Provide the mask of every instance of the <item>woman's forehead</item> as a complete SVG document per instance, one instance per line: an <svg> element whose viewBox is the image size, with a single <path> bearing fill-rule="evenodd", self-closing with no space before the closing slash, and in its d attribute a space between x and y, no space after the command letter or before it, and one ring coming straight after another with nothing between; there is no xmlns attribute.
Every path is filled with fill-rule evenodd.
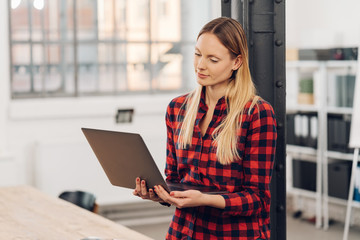
<svg viewBox="0 0 360 240"><path fill-rule="evenodd" d="M229 51L222 43L218 38L217 36L211 33L205 33L201 35L200 35L196 43L196 44L195 48L200 51L202 52L206 52L209 54L217 55L218 54L229 54Z"/></svg>

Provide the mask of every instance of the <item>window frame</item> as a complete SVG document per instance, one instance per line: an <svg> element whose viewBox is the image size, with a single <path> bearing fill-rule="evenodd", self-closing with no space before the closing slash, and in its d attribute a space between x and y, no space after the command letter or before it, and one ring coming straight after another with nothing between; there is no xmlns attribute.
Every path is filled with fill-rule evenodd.
<svg viewBox="0 0 360 240"><path fill-rule="evenodd" d="M191 45L195 45L195 41L187 41L180 38L180 41L159 41L151 39L151 26L149 26L149 39L146 41L131 41L112 38L107 40L101 40L97 38L94 40L79 40L77 37L77 28L78 26L76 12L76 0L73 1L73 14L74 24L73 29L74 41L68 40L63 41L60 36L58 41L45 40L39 41L32 40L32 29L31 25L32 21L31 8L31 0L26 0L28 5L27 12L28 12L29 36L29 40L14 40L12 34L12 17L11 0L8 0L8 7L9 40L10 52L10 95L12 99L46 98L61 97L103 96L119 95L123 96L137 94L150 94L181 92L189 90L189 85L184 77L180 75L180 87L173 90L164 90L151 88L155 73L154 65L151 64L152 50L152 46L160 44L172 44L174 47L177 43L181 47ZM99 88L92 92L81 92L79 89L79 69L78 52L79 44L94 44L98 47L102 44L115 48L120 45L124 45L140 43L148 45L149 52L148 56L149 72L149 79L148 80L150 88L144 91L130 91L128 87L124 90L116 90L115 85L113 91L103 92L99 91ZM35 66L33 59L33 49L36 44L40 45L43 49L43 55L45 55L45 48L53 44L58 46L63 52L66 45L72 46L73 50L73 57L74 73L73 77L74 93L68 93L63 89L61 93L48 91L47 92L45 83L46 77L45 70L42 74L42 91L35 91L34 73L33 70ZM25 92L16 92L13 86L14 76L13 47L21 44L29 46L30 56L30 60L28 65L24 65L29 69L30 79L30 90ZM63 53L61 55L58 63L59 73L61 76L61 82L63 85L66 81L64 75L67 73L62 71L63 67L62 62L65 62ZM116 81L116 73L118 64L116 61L116 51L113 51L114 55L110 64L113 65L114 77L113 83L116 85L118 81ZM41 65L43 69L47 69L51 63L48 63L45 56ZM98 58L94 63L98 68L102 65ZM149 8L149 22L151 22L151 13ZM43 26L41 30L43 37L45 34ZM181 62L181 72L183 72L184 65ZM125 77L128 73L127 67L125 67ZM116 22L117 18L114 14L113 21ZM149 7L153 0L148 0ZM97 0L93 1L97 4ZM98 78L97 82L101 81Z"/></svg>

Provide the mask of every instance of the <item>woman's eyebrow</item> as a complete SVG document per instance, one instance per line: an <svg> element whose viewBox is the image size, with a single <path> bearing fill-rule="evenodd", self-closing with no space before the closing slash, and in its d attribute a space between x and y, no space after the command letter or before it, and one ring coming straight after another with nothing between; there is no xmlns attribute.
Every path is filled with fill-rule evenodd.
<svg viewBox="0 0 360 240"><path fill-rule="evenodd" d="M218 59L222 59L221 58L215 55L211 54L206 56L210 58L213 57L214 57ZM200 52L201 52L196 46L195 49L196 50Z"/></svg>

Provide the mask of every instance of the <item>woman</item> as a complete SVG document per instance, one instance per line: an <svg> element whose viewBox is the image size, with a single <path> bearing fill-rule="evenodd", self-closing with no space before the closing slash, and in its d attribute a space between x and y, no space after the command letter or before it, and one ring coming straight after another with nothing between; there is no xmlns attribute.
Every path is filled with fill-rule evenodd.
<svg viewBox="0 0 360 240"><path fill-rule="evenodd" d="M275 152L276 138L276 122L273 109L269 104L258 96L251 78L248 63L248 51L246 37L240 23L230 18L221 17L213 20L206 24L199 33L195 49L194 66L199 87L189 94L173 99L167 109L166 119L167 129L167 159L165 173L167 181L212 187L227 193L219 194L208 194L195 190L166 192L160 185L148 190L145 181L137 178L134 195L162 203L176 205L176 210L165 239L270 239L270 193L269 189Z"/></svg>

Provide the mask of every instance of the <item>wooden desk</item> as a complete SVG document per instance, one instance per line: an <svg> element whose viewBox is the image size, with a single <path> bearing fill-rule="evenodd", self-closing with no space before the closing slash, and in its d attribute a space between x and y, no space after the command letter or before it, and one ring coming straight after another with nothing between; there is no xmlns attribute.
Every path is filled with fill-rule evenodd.
<svg viewBox="0 0 360 240"><path fill-rule="evenodd" d="M17 187L0 187L0 240L10 240L14 239L19 240L50 240L54 239L65 240L79 240L87 237L94 236L103 239L150 240L150 238L109 220L105 218L60 199L48 196L32 187L26 186L21 186Z"/></svg>

